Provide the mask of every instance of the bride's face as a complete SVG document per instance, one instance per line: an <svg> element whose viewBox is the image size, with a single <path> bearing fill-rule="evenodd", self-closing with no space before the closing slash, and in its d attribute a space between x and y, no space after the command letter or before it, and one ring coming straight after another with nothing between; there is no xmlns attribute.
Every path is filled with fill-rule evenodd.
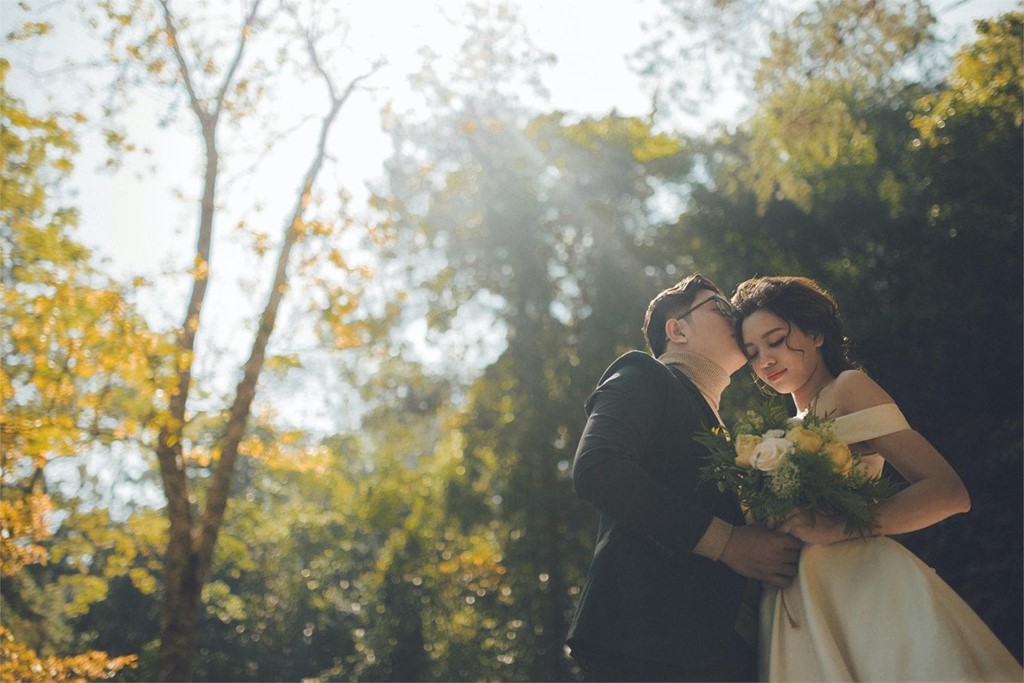
<svg viewBox="0 0 1024 683"><path fill-rule="evenodd" d="M743 322L741 342L749 363L758 377L780 393L787 394L795 393L817 379L823 371L827 372L820 349L823 341L821 335L805 333L802 329L765 310L759 310L749 315Z"/></svg>

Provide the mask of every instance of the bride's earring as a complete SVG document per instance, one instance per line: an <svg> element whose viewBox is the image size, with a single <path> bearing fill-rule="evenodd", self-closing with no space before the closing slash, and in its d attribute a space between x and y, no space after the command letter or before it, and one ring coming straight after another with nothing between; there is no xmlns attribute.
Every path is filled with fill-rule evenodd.
<svg viewBox="0 0 1024 683"><path fill-rule="evenodd" d="M748 367L755 385L762 395L769 397L777 395L777 392L761 379L753 368L748 363Z"/></svg>

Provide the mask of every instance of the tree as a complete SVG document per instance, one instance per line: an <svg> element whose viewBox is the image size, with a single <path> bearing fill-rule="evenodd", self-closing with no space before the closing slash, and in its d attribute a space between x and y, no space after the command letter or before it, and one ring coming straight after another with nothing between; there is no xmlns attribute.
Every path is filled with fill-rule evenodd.
<svg viewBox="0 0 1024 683"><path fill-rule="evenodd" d="M160 363L153 360L164 346L164 339L149 330L118 287L95 270L89 251L69 236L77 220L75 212L59 205L61 185L72 168L77 145L67 127L71 117L33 115L3 87L0 91L0 193L0 247L3 253L4 313L3 360L0 387L4 410L0 417L0 553L5 626L0 629L3 677L21 680L65 680L78 677L107 678L135 664L135 657L110 657L98 650L73 655L60 651L71 646L63 627L63 605L41 589L30 570L59 558L60 548L53 545L53 496L47 487L47 466L75 455L91 444L118 440L150 416L149 402L160 384ZM81 584L70 586L78 601L101 599L105 585L90 594ZM10 64L0 58L0 85L5 86Z"/></svg>
<svg viewBox="0 0 1024 683"><path fill-rule="evenodd" d="M423 125L393 120L397 150L410 141L416 151L392 161L391 190L405 207L424 201L434 204L426 217L399 208L393 215L403 231L418 232L439 249L437 263L449 262L438 274L440 300L445 302L439 320L456 311L457 304L476 298L481 290L495 293L504 298L517 342L508 351L518 356L515 367L523 372L521 393L535 398L533 402L515 401L516 416L534 428L509 435L507 458L522 461L514 471L522 484L502 492L511 528L505 551L523 589L536 597L523 630L525 641L517 646L534 650L524 675L537 681L565 678L561 654L564 625L565 590L557 535L559 495L556 489L556 460L552 451L548 385L539 351L554 327L550 314L550 286L544 262L550 245L533 239L541 222L541 207L524 181L535 167L520 132L524 108L516 105L513 84L535 82L535 66L545 59L523 41L520 27L508 7L502 5L492 10L474 8L473 26L453 74L447 78L428 67L418 83L431 111L439 113L454 110L450 116L437 115ZM526 490L541 491L541 508L529 511ZM430 199L431 184L451 190L434 202ZM420 148L426 148L426 165L439 171L421 173ZM542 593L535 590L539 581L549 591ZM479 264L465 268L465 263L479 259Z"/></svg>
<svg viewBox="0 0 1024 683"><path fill-rule="evenodd" d="M333 261L336 273L352 274L336 244L329 244L343 221L318 216L317 182L328 155L328 137L349 97L378 66L341 78L335 36L343 34L344 21L326 5L291 3L268 9L261 0L246 3L240 21L214 7L206 17L180 15L169 0L154 2L103 2L98 23L108 22L112 60L123 67L119 82L128 85L137 82L165 87L183 101L200 144L203 173L200 185L194 255L189 272L190 292L181 324L176 328L173 358L176 375L153 444L167 505L168 541L165 563L158 677L162 680L189 680L203 590L208 578L261 375L267 360L269 343L290 284L293 255L304 243L311 254L322 248L321 268ZM272 279L240 378L222 418L221 431L212 445L190 443L188 427L194 413L194 374L208 286L217 270L212 258L216 224L223 207L220 189L224 180L224 141L229 132L242 136L241 124L267 96L268 77L287 72L285 56L275 64L265 58L269 45L256 55L252 43L259 39L281 38L281 56L296 45L303 57L289 73L304 82L319 80L325 102L310 150L310 158L276 242L276 261L271 265ZM330 324L351 344L354 334L339 318L349 310L342 302L355 294L351 288L338 288L336 276L320 276L323 295L332 299L322 305ZM203 467L193 480L188 467L193 447L213 454L208 481ZM257 251L275 242L268 234L256 234ZM113 132L107 137L120 143L128 138ZM204 494L200 506L194 502L200 493Z"/></svg>
<svg viewBox="0 0 1024 683"><path fill-rule="evenodd" d="M828 82L871 91L893 91L909 71L928 72L934 19L926 0L871 0L863 3L832 0L811 3L767 2L760 0L661 0L661 14L646 28L652 38L633 55L634 68L652 90L655 116L682 124L693 116L710 115L722 110L735 111L734 115L719 118L733 125L749 114L752 105L780 94L793 84L811 93L811 82ZM892 68L898 64L910 66L904 69Z"/></svg>
<svg viewBox="0 0 1024 683"><path fill-rule="evenodd" d="M960 349L995 348L999 360L976 355L944 375L951 395L922 397L930 428L943 437L945 448L973 495L971 518L941 527L914 546L928 552L1019 659L1022 655L1021 608L1022 565L1018 559L1024 551L1020 537L1022 486L1021 435L1024 430L1020 380L1024 373L1021 332L1024 297L1019 287L996 284L1019 282L1024 272L1024 126L1021 12L976 22L977 40L958 51L943 87L917 101L911 125L916 134L909 142L921 195L911 206L927 225L934 240L923 253L934 265L906 263L902 294L903 326L915 332L905 342L920 349L912 366L903 368L907 384L960 356ZM907 241L900 248L908 254L918 245ZM950 273L979 274L974 277L943 277Z"/></svg>
<svg viewBox="0 0 1024 683"><path fill-rule="evenodd" d="M224 519L219 548L204 593L203 639L193 669L196 680L263 680L317 677L327 680L490 680L506 678L506 659L525 623L515 621L516 597L508 583L494 516L463 508L453 494L466 479L460 417L454 414L445 389L450 383L405 360L389 359L361 386L371 407L358 430L322 439L260 428L250 433L251 449L263 449L262 457L242 460L235 481L237 495ZM73 623L78 630L98 632L96 642L113 651L141 651L140 675L145 680L150 654L147 642L157 637L156 600L122 581L112 583L108 598ZM139 511L127 522L134 528L147 528L156 511ZM136 616L128 629L116 616L130 610ZM473 485L486 494L488 479L477 478ZM143 568L147 561L140 552L133 562Z"/></svg>
<svg viewBox="0 0 1024 683"><path fill-rule="evenodd" d="M615 115L577 121L565 114L538 115L507 95L510 82L530 82L541 58L518 35L515 21L499 9L476 19L453 76L445 77L439 64L425 70L420 83L431 117L394 116L391 129L397 154L389 163L389 194L382 198L392 229L416 246L417 277L434 264L428 317L435 330L474 328L486 319L505 336L500 355L469 388L468 400L460 411L466 481L452 492L462 514L492 514L499 525L508 588L522 601L503 620L523 624L505 658L504 679L559 680L571 675L562 643L589 552L594 513L575 501L567 472L583 420L581 405L603 368L628 345L641 345L640 322L651 293L665 286L665 264L650 240L651 215L657 212L663 181L686 171L688 158L679 139L653 131L649 122ZM477 483L486 480L491 484L480 492Z"/></svg>

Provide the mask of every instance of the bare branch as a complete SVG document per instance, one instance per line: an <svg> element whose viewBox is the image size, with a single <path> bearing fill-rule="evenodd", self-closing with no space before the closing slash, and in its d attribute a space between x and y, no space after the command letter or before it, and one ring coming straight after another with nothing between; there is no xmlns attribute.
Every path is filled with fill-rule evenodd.
<svg viewBox="0 0 1024 683"><path fill-rule="evenodd" d="M248 36L255 22L259 8L262 0L254 0L251 9L242 26L236 51L226 72L220 88L215 99L215 110L212 115L217 118L222 110L227 91L242 60L248 40Z"/></svg>
<svg viewBox="0 0 1024 683"><path fill-rule="evenodd" d="M357 76L350 82L341 96L337 101L339 107L343 105L360 84L375 74L387 64L386 60L383 57L375 62L366 72Z"/></svg>
<svg viewBox="0 0 1024 683"><path fill-rule="evenodd" d="M202 108L201 101L194 84L190 68L182 53L174 17L169 6L169 0L159 0L163 12L164 24L172 53L178 65L186 91L189 97L190 105L205 128L205 122L209 114Z"/></svg>

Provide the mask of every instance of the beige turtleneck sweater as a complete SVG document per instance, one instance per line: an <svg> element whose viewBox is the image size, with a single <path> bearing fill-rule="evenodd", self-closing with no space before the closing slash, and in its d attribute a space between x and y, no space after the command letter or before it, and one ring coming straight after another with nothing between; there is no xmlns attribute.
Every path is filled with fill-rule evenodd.
<svg viewBox="0 0 1024 683"><path fill-rule="evenodd" d="M730 382L730 375L716 363L704 356L688 351L678 350L665 353L657 359L664 364L677 367L693 382L712 409L720 424L721 422L719 411L721 395Z"/></svg>
<svg viewBox="0 0 1024 683"><path fill-rule="evenodd" d="M730 382L730 376L725 370L708 358L695 353L683 350L666 352L657 359L664 364L676 367L692 381L711 408L720 425L722 421L719 412L721 394ZM733 525L717 517L713 517L705 533L694 548L693 552L717 561L720 557L732 533Z"/></svg>

